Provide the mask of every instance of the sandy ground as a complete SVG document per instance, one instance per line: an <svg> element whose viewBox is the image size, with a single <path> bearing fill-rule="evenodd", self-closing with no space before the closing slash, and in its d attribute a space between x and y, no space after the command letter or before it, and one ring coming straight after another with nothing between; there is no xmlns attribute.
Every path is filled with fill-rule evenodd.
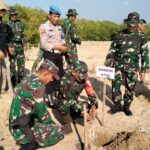
<svg viewBox="0 0 150 150"><path fill-rule="evenodd" d="M110 42L83 42L81 46L78 47L79 59L87 62L89 69L89 75L95 90L98 96L99 100L98 118L91 122L88 122L87 127L88 131L87 132L89 147L88 149L95 150L104 149L115 150L127 150L125 149L134 150L141 150L150 149L150 93L149 74L146 78L145 84L139 83L137 84L134 99L131 106L131 109L134 116L128 117L122 112L112 115L108 114L107 112L113 105L111 98L111 86L110 81L107 81L107 90L106 94L107 96L104 116L105 122L104 126L101 126L102 118L102 108L103 86L103 79L96 78L95 73L95 66L102 66L106 55L110 45ZM9 110L12 98L12 97L9 91L8 93L2 94L0 100L0 150L15 150L19 149L9 132L8 127L8 118ZM66 150L64 149L73 150L81 150L81 145L80 143L84 142L84 128L82 124L82 120L78 120L72 125L73 133L68 135L60 142L54 146L44 149L47 150ZM35 59L38 51L38 49L32 48L26 53L26 69L30 70ZM52 112L51 115L54 119ZM85 94L83 91L83 97ZM50 113L52 111L49 109ZM124 87L121 88L124 90ZM104 145L103 147L100 145Z"/></svg>

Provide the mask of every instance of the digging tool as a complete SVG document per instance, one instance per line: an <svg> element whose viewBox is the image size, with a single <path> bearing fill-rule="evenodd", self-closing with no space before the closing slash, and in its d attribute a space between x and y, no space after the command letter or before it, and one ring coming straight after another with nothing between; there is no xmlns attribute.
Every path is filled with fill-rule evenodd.
<svg viewBox="0 0 150 150"><path fill-rule="evenodd" d="M86 104L83 104L84 114L84 150L88 150L88 146L87 135L87 117Z"/></svg>
<svg viewBox="0 0 150 150"><path fill-rule="evenodd" d="M103 87L103 97L102 110L102 124L104 127L105 119L105 105L106 91L106 78L104 78Z"/></svg>

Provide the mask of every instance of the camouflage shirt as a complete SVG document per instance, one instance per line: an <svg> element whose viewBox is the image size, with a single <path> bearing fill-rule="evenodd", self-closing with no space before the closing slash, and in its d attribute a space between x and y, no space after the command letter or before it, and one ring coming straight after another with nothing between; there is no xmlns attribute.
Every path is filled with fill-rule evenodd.
<svg viewBox="0 0 150 150"><path fill-rule="evenodd" d="M24 33L24 29L21 22L19 21L21 20L17 20L15 21L9 20L7 23L11 28L14 35L12 41L11 45L9 46L12 47L16 47L21 46L21 47L26 44L25 34Z"/></svg>
<svg viewBox="0 0 150 150"><path fill-rule="evenodd" d="M141 32L136 31L134 32L129 32L128 29L125 29L117 33L111 45L109 52L106 57L105 65L108 66L115 67L116 69L120 69L126 71L130 70L131 69L135 71L139 68L139 56L141 56L141 70L142 72L146 72L146 68L147 70L149 67L149 59L146 58L149 58L147 41L144 34Z"/></svg>
<svg viewBox="0 0 150 150"><path fill-rule="evenodd" d="M60 92L62 93L63 97L66 100L63 103L63 107L62 105L61 109L66 112L64 113L68 113L70 112L70 108L73 108L75 111L80 113L83 110L82 105L83 102L79 101L78 98L82 91L83 91L84 88L88 96L89 100L87 103L92 106L92 105L96 105L97 108L97 103L96 98L94 94L92 86L89 82L89 80L88 79L86 83L86 79L83 80L79 82L75 80L71 73L71 70L68 66L65 71L65 75L62 77L60 85Z"/></svg>
<svg viewBox="0 0 150 150"><path fill-rule="evenodd" d="M29 142L27 138L25 138L25 136L23 132L19 126L17 129L13 129L12 125L16 120L17 118L22 116L25 115L30 115L34 116L34 119L33 124L37 122L48 124L54 123L51 119L45 103L43 99L43 97L45 89L44 85L41 82L38 76L39 75L32 74L32 75L25 78L21 83L15 90L15 95L12 102L10 112L9 118L10 130L11 133L17 142L20 143L25 144Z"/></svg>
<svg viewBox="0 0 150 150"><path fill-rule="evenodd" d="M66 44L70 46L71 48L72 46L72 50L74 48L76 44L81 44L81 41L77 33L76 27L74 23L70 23L72 22L67 18L64 23L63 28L65 36L66 42Z"/></svg>

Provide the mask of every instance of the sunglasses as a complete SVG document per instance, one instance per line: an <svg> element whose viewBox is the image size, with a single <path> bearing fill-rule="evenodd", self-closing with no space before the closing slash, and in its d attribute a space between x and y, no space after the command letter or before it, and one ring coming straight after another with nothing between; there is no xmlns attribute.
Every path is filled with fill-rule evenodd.
<svg viewBox="0 0 150 150"><path fill-rule="evenodd" d="M18 14L11 14L11 16L18 16Z"/></svg>

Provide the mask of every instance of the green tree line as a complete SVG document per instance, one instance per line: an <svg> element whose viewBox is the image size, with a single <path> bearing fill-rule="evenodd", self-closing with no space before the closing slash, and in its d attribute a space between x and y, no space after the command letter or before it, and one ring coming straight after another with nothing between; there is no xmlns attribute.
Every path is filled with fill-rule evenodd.
<svg viewBox="0 0 150 150"><path fill-rule="evenodd" d="M123 24L119 24L108 21L96 21L81 19L82 20L77 20L76 23L79 35L83 41L108 41L112 40L113 35L118 31L124 28L124 26ZM34 9L29 7L25 7L18 4L17 4L14 6L18 9L19 13L19 18L23 24L25 29L26 36L31 46L37 46L39 42L39 35L38 31L40 24L47 20L46 19L47 12L41 9ZM148 24L145 30L145 34L147 35L148 40L150 40L150 24ZM61 19L61 24L64 20L65 19ZM6 19L8 19L7 17Z"/></svg>

